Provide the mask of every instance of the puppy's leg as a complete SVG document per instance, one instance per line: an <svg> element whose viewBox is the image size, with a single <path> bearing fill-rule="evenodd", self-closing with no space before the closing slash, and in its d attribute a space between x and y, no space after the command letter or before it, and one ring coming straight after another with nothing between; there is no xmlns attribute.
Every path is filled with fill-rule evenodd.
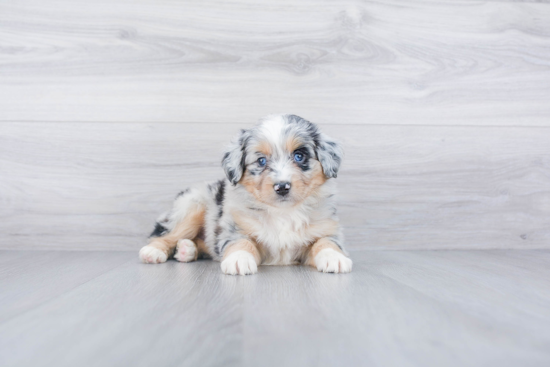
<svg viewBox="0 0 550 367"><path fill-rule="evenodd" d="M181 255L182 260L178 260L187 262L195 260L198 253L195 243L189 239L195 238L204 224L205 210L205 205L197 204L189 208L184 218L168 233L162 236L151 238L151 242L140 250L139 256L143 263L163 263L174 253L174 249L181 243L181 248L186 253Z"/></svg>
<svg viewBox="0 0 550 367"><path fill-rule="evenodd" d="M221 264L222 273L233 275L245 275L257 273L257 268L261 261L261 256L256 246L251 240L241 239L232 244L225 250Z"/></svg>
<svg viewBox="0 0 550 367"><path fill-rule="evenodd" d="M338 273L347 273L352 271L352 262L334 242L328 238L322 238L313 244L308 253L306 259L305 264L315 267L321 272Z"/></svg>

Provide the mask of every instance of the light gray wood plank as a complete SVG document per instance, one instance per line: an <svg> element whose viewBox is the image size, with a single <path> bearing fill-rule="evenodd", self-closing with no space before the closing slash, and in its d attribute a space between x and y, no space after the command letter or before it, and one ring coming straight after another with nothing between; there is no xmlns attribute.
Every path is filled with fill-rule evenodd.
<svg viewBox="0 0 550 367"><path fill-rule="evenodd" d="M117 267L132 258L128 253L115 252L101 253L91 251L85 253L36 251L0 251L0 323L41 305Z"/></svg>
<svg viewBox="0 0 550 367"><path fill-rule="evenodd" d="M352 0L330 2L318 0L294 1L221 0L195 1L143 0L137 1L27 0L0 4L0 120L73 121L165 121L249 123L266 114L288 112L306 116L321 123L473 125L513 125L548 126L550 113L550 4L544 2L461 0L441 2L396 0L383 2Z"/></svg>
<svg viewBox="0 0 550 367"><path fill-rule="evenodd" d="M514 345L523 344L543 345L547 342L544 329L550 320L550 274L548 270L550 255L549 251L535 251L525 252L513 250L493 250L491 251L448 251L408 252L394 251L385 253L381 252L371 256L367 253L362 255L366 258L376 258L382 263L391 262L393 266L377 266L376 271L409 286L433 299L450 304L455 308L472 316L477 317L488 323L495 323L504 329L513 330L520 335L530 335L529 339L519 338ZM447 292L440 291L445 287Z"/></svg>
<svg viewBox="0 0 550 367"><path fill-rule="evenodd" d="M476 366L491 365L514 366L520 365L543 366L549 363L550 323L548 253L512 251L507 253L516 267L507 267L500 264L501 257L492 258L495 252L477 251L462 252L452 251L353 251L354 271L348 276L317 273L314 269L269 267L260 269L260 276L246 284L246 315L247 365L287 366L327 366L342 365L365 366ZM529 264L524 258L514 259L517 252L532 258L542 254L546 265L538 274L525 272L516 266ZM531 287L522 289L523 284L533 282ZM546 281L541 281L538 276L544 276Z"/></svg>
<svg viewBox="0 0 550 367"><path fill-rule="evenodd" d="M218 263L208 261L186 264L171 261L161 266L152 266L140 263L135 253L126 251L126 263L34 309L0 324L0 365L5 366L119 366L123 365L142 366L160 365L197 366L240 366L242 344L242 278L221 275ZM72 256L83 258L88 256L87 252L76 252ZM60 262L52 262L51 267L55 268ZM67 257L68 251L57 252ZM95 263L89 263L86 267L93 268ZM82 270L72 270L76 274ZM96 261L95 268L100 267Z"/></svg>
<svg viewBox="0 0 550 367"><path fill-rule="evenodd" d="M129 261L39 306L0 323L0 362L2 366L92 366L149 365L208 366L213 365L284 366L444 366L547 366L550 362L550 252L546 250L479 251L353 251L354 271L347 275L322 274L312 268L296 266L278 267L261 266L257 275L244 277L222 276L217 262L207 261L185 264L172 261L159 265L139 264L131 251L127 253ZM89 253L62 251L57 259L50 262L50 274L65 261L85 260ZM40 271L28 276L23 270L13 278L25 290L35 292L40 290L29 288L31 277L40 284ZM100 262L89 262L84 267L101 269ZM72 266L70 273L78 277L83 270Z"/></svg>
<svg viewBox="0 0 550 367"><path fill-rule="evenodd" d="M546 128L324 125L324 131L343 142L347 153L338 179L340 191L339 213L350 248L384 249L431 248L544 248L550 247L550 227L547 222L550 211L550 130ZM214 124L140 123L99 124L95 123L3 123L0 129L0 249L80 249L137 250L144 242L159 214L169 209L175 194L190 185L223 177L220 162L222 148L243 125Z"/></svg>

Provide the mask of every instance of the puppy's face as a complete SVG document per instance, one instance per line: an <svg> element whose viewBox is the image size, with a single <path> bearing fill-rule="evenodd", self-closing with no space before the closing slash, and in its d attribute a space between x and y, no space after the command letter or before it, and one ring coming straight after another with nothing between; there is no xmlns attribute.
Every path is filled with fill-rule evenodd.
<svg viewBox="0 0 550 367"><path fill-rule="evenodd" d="M313 124L295 115L278 115L268 117L263 120L254 129L242 131L237 141L225 154L222 163L229 180L235 185L240 184L259 201L272 206L292 206L303 201L328 179L336 176L341 160L342 152L340 146L319 132L318 128Z"/></svg>

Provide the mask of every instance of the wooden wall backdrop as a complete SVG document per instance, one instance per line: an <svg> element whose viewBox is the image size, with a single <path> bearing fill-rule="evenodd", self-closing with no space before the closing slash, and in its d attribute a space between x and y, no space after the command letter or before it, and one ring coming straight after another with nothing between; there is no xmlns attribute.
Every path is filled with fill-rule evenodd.
<svg viewBox="0 0 550 367"><path fill-rule="evenodd" d="M222 177L219 165L221 148L237 131L269 113L292 112L319 123L330 134L344 142L348 154L340 177L341 215L351 249L448 248L550 248L550 2L453 0L324 1L320 0L289 1L77 0L21 0L0 2L0 249L137 249L144 241L158 213L168 208L174 195L189 184Z"/></svg>

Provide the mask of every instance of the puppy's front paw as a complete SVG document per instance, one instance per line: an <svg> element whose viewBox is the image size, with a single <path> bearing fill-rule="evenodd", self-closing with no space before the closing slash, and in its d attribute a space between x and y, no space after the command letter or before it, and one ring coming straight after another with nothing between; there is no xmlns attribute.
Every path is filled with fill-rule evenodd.
<svg viewBox="0 0 550 367"><path fill-rule="evenodd" d="M163 263L167 261L167 255L161 250L149 245L147 245L142 248L139 253L140 260L144 263Z"/></svg>
<svg viewBox="0 0 550 367"><path fill-rule="evenodd" d="M194 242L188 239L180 239L177 244L176 250L174 256L175 259L181 262L189 262L197 260L198 253L197 248Z"/></svg>
<svg viewBox="0 0 550 367"><path fill-rule="evenodd" d="M315 264L318 270L322 272L329 273L347 273L351 272L352 268L352 260L347 257L341 253L332 249L329 248L321 250L316 256L315 259Z"/></svg>
<svg viewBox="0 0 550 367"><path fill-rule="evenodd" d="M225 259L221 262L221 268L223 273L233 275L244 275L253 274L257 273L257 265L253 255L247 251L239 250L232 253Z"/></svg>

